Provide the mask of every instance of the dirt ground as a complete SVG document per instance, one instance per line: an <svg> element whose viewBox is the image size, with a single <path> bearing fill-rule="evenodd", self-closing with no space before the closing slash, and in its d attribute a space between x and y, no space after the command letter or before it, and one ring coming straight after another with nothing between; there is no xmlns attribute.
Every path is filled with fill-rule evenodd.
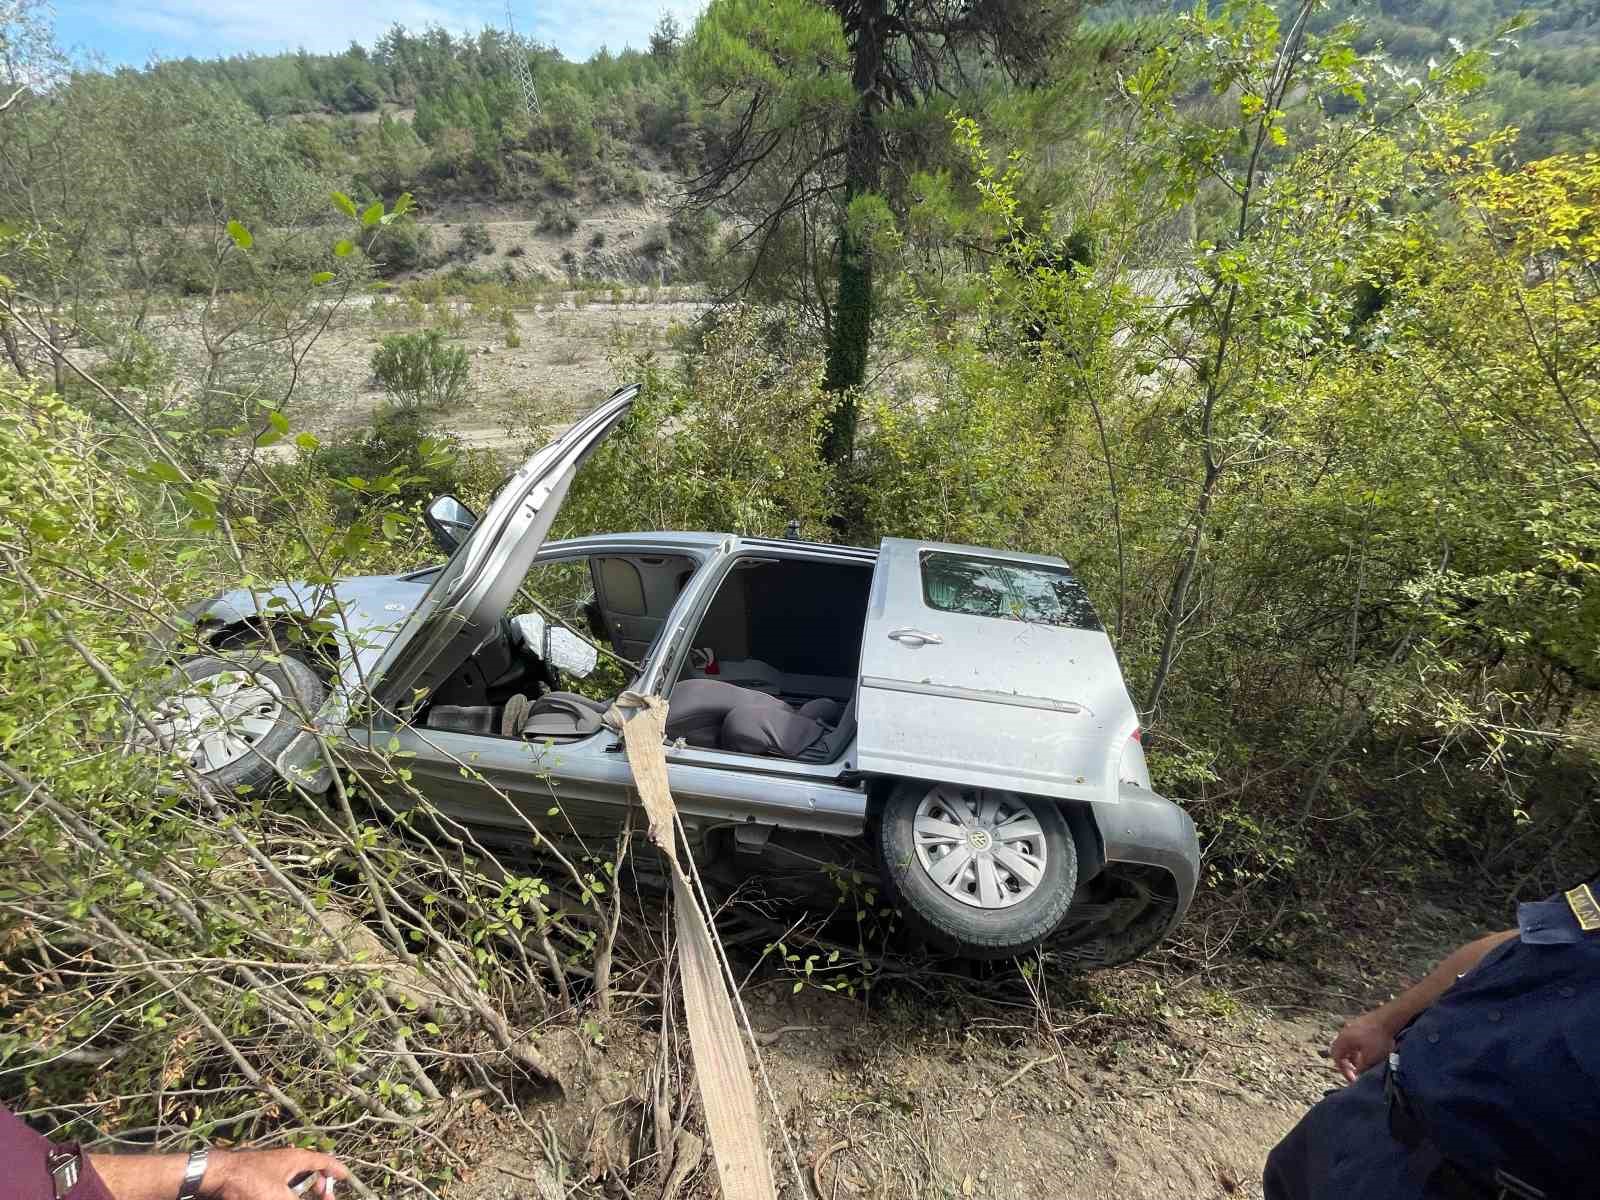
<svg viewBox="0 0 1600 1200"><path fill-rule="evenodd" d="M448 302L465 328L449 340L468 351L470 380L467 399L453 410L434 414L436 420L469 447L504 447L518 440L510 430L533 414L558 417L584 411L623 382L612 358L645 348L671 358L670 331L697 319L706 305L687 291L648 299L648 289L619 287L620 304L606 296L585 302L578 293L564 293L529 308L513 310L519 347L507 347L506 330L496 321L473 315L463 301ZM435 321L411 324L393 310L376 320L358 306L330 327L310 352L293 414L293 424L322 436L365 426L386 397L370 370L371 355L386 334L426 327Z"/></svg>
<svg viewBox="0 0 1600 1200"><path fill-rule="evenodd" d="M1464 915L1426 905L1417 910L1378 896L1363 903L1346 948L1321 961L1293 966L1211 948L1220 922L1197 920L1150 961L1099 973L1050 980L1037 1000L1012 967L976 979L929 973L887 982L870 1004L808 988L794 995L791 978L779 974L749 985L743 994L756 1030L771 1041L762 1054L808 1190L825 1198L1052 1200L1260 1197L1260 1171L1268 1150L1335 1081L1324 1051L1345 1018L1403 986L1479 929ZM649 1118L649 1076L656 1054L656 1016L644 1008L606 1027L603 1047L563 1047L573 1069L565 1102L527 1112L536 1136L491 1122L455 1148L477 1164L470 1176L444 1193L465 1200L545 1200L572 1195L663 1196L662 1179L626 1149ZM768 1138L785 1197L802 1196L786 1165L778 1121L769 1119ZM675 1195L715 1197L714 1172L705 1158Z"/></svg>
<svg viewBox="0 0 1600 1200"><path fill-rule="evenodd" d="M538 302L510 309L516 336L510 339L497 311L476 310L460 297L437 300L418 313L399 298L350 297L313 344L300 364L287 412L293 434L308 431L323 439L358 434L388 400L370 367L373 352L386 335L443 327L449 343L468 351L468 390L461 403L426 414L438 427L456 436L464 447L505 449L523 444L534 430L560 425L589 408L626 380L620 362L637 353L650 352L666 362L676 357L673 333L698 319L708 306L697 289L619 285L600 291L553 291ZM174 357L173 401L180 402L204 373L198 304L160 312L147 323L146 333ZM260 376L245 375L244 382L275 398L289 375L283 354L275 353ZM84 350L72 355L79 366L97 373L106 361L104 352ZM273 449L279 456L293 453L286 441Z"/></svg>

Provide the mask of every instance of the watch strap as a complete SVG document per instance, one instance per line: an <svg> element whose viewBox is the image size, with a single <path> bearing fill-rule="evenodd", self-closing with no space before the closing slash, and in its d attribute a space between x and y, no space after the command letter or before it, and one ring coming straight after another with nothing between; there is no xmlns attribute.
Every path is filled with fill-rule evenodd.
<svg viewBox="0 0 1600 1200"><path fill-rule="evenodd" d="M191 1152L177 1196L177 1200L196 1200L204 1177L209 1157L209 1147Z"/></svg>
<svg viewBox="0 0 1600 1200"><path fill-rule="evenodd" d="M47 1155L47 1166L51 1178L54 1200L63 1200L76 1185L81 1174L82 1164L81 1152L76 1146L58 1148Z"/></svg>

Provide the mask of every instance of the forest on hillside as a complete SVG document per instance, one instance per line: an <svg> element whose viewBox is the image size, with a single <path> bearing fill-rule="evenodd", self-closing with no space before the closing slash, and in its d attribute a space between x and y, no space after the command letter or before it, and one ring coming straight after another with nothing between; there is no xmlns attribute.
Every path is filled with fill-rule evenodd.
<svg viewBox="0 0 1600 1200"><path fill-rule="evenodd" d="M682 53L685 33L668 14L636 49L602 50L585 63L569 62L553 49L514 44L503 31L488 28L475 36L394 28L370 47L353 45L343 54L248 55L216 60L178 59L113 75L129 87L215 88L220 102L242 103L263 120L285 126L286 150L310 169L338 174L353 187L391 198L404 190L434 202L458 196L535 202L545 193L638 197L645 185L636 165L642 160L687 178L702 167L705 144L719 137L717 106L696 82ZM1600 49L1600 16L1578 0L1531 9L1500 0L1465 5L1423 2L1360 4L1343 1L1320 10L1316 23L1322 32L1347 19L1360 22L1351 44L1363 53L1380 48L1396 63L1418 69L1515 28L1514 38L1496 48L1497 71L1478 98L1497 121L1521 130L1518 153L1530 158L1588 147L1600 122L1600 87L1594 68ZM1075 56L1108 59L1137 49L1185 6L1115 1L1085 7ZM541 113L529 116L511 63L513 55L526 56L539 92Z"/></svg>
<svg viewBox="0 0 1600 1200"><path fill-rule="evenodd" d="M277 770L270 787L223 787L151 724L200 652L273 663L338 709L339 579L414 571L435 555L422 506L444 492L482 509L516 464L603 397L526 397L514 452L463 446L460 419L483 363L597 305L618 313L613 380L643 385L631 411L559 495L553 537L632 529L699 530L868 546L893 536L1052 555L1071 563L1126 674L1152 779L1198 826L1204 875L1187 923L1122 977L1148 1007L1134 1042L1179 1018L1163 989L1201 985L1218 1013L1238 963L1318 972L1363 904L1492 903L1547 893L1600 846L1600 13L1574 0L1518 23L1506 4L1226 2L1196 9L1005 0L967 10L925 0L712 0L692 29L663 21L631 48L576 63L498 35L394 30L368 48L89 71L60 51L41 4L12 5L0 36L10 86L0 107L0 826L0 1097L85 1140L293 1140L350 1154L374 1195L450 1196L477 1154L434 1132L482 1124L582 1167L571 1194L662 1194L685 1129L702 1128L686 1082L661 910L636 884L634 838L544 836L570 797L528 799L469 755L445 781L422 779L399 740L326 738L300 713L319 771ZM902 1015L1004 999L995 1025L1072 1029L1061 1005L1120 1020L1117 993L1060 950L964 973L906 935L867 870L831 873L833 908L792 914L779 896L725 896L740 974ZM538 276L472 216L490 205L567 239L584 211L647 200L672 214L647 239L674 252L693 297L667 337L629 340L619 322L637 296L612 279ZM626 1150L574 1144L532 1113L560 1079L649 1034L614 1107ZM195 602L289 578L320 599L305 612L276 594L259 615L200 642ZM484 811L517 814L505 843L480 839L429 801L424 784L478 789ZM357 347L344 385L307 371L330 343ZM509 57L527 54L541 108L527 111ZM600 677L620 689L636 663L613 653ZM359 426L312 426L336 405L363 414ZM431 230L455 206L468 216L449 244ZM427 696L413 694L387 714L404 730Z"/></svg>

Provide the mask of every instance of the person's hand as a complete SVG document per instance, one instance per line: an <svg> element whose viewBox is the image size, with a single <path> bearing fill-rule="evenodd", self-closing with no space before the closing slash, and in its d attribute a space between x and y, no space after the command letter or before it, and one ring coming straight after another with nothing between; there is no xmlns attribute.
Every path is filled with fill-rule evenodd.
<svg viewBox="0 0 1600 1200"><path fill-rule="evenodd" d="M1384 1023L1369 1012L1353 1019L1344 1026L1331 1045L1330 1053L1334 1066L1348 1083L1353 1083L1361 1072L1385 1060L1394 1047L1395 1039Z"/></svg>
<svg viewBox="0 0 1600 1200"><path fill-rule="evenodd" d="M333 1197L334 1180L349 1179L348 1169L334 1157L313 1151L287 1148L261 1151L213 1151L202 1182L201 1195L206 1200L295 1200L288 1186L290 1180L308 1171L320 1172L321 1177L305 1195L320 1200Z"/></svg>

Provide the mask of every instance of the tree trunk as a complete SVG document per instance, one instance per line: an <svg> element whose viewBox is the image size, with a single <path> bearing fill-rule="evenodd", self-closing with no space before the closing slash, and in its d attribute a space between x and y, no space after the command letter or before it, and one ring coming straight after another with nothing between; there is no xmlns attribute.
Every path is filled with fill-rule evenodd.
<svg viewBox="0 0 1600 1200"><path fill-rule="evenodd" d="M1205 472L1192 520L1191 536L1170 594L1169 607L1159 656L1152 684L1150 699L1144 721L1146 728L1153 727L1157 720L1157 713L1177 651L1177 637L1190 587L1197 569L1206 531L1207 518L1221 470L1211 459L1208 444Z"/></svg>
<svg viewBox="0 0 1600 1200"><path fill-rule="evenodd" d="M827 461L838 466L848 461L853 451L856 420L855 390L864 384L872 320L873 267L870 244L852 235L847 221L840 231L838 288L827 355L824 389L840 395L825 434L823 451ZM847 203L879 189L884 145L878 120L883 98L880 82L884 59L888 16L887 0L862 0L849 6L845 16L846 31L852 37L853 83L860 99L847 134L845 193Z"/></svg>
<svg viewBox="0 0 1600 1200"><path fill-rule="evenodd" d="M31 375L26 359L22 353L14 328L9 320L0 319L0 340L3 344L7 356L21 379L28 380Z"/></svg>

